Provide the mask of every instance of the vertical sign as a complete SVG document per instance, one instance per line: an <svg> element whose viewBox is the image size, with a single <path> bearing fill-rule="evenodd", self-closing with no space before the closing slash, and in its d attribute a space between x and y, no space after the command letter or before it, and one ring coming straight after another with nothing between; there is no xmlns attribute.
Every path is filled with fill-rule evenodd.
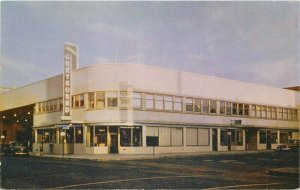
<svg viewBox="0 0 300 190"><path fill-rule="evenodd" d="M78 65L77 60L77 49L76 45L69 44L65 44L64 49L64 63L63 86L63 115L61 120L71 120L71 95L71 74L73 70L77 69Z"/></svg>

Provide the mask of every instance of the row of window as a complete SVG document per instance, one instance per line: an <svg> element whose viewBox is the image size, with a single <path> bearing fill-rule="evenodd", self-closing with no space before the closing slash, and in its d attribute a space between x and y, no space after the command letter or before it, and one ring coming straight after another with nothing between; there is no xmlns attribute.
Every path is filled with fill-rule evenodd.
<svg viewBox="0 0 300 190"><path fill-rule="evenodd" d="M215 114L239 116L249 116L261 118L289 120L298 120L297 111L296 109L292 109L275 107L258 105L251 105L243 103L239 103L226 101L222 101L207 99L166 95L150 93L134 92L130 92L124 91L118 92L91 92L87 94L87 106L85 102L84 94L76 95L72 97L72 108L78 108L85 107L89 109L101 109L110 108L152 110L171 112L203 113L204 114ZM51 101L41 102L36 104L36 113L56 111L62 110L62 99L49 100Z"/></svg>

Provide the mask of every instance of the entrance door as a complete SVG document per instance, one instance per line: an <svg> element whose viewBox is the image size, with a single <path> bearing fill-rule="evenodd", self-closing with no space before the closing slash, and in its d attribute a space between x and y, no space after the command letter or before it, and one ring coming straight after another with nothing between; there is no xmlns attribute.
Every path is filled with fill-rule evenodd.
<svg viewBox="0 0 300 190"><path fill-rule="evenodd" d="M255 128L250 128L246 129L246 150L257 150L257 129Z"/></svg>
<svg viewBox="0 0 300 190"><path fill-rule="evenodd" d="M271 131L267 131L267 149L271 149Z"/></svg>
<svg viewBox="0 0 300 190"><path fill-rule="evenodd" d="M110 152L111 154L118 153L118 143L119 145L118 140L118 127L111 126L109 127L110 141Z"/></svg>
<svg viewBox="0 0 300 190"><path fill-rule="evenodd" d="M212 129L212 150L214 151L218 151L218 134L217 129Z"/></svg>

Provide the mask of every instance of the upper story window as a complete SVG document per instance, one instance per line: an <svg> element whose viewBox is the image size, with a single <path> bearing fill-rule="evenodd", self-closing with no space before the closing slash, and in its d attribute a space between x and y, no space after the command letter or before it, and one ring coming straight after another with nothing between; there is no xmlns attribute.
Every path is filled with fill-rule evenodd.
<svg viewBox="0 0 300 190"><path fill-rule="evenodd" d="M288 110L284 108L283 111L283 119L288 119Z"/></svg>
<svg viewBox="0 0 300 190"><path fill-rule="evenodd" d="M232 106L231 102L226 102L225 107L226 105L226 115L231 115L232 113L232 107L230 106Z"/></svg>
<svg viewBox="0 0 300 190"><path fill-rule="evenodd" d="M116 92L108 92L106 93L107 103L107 107L118 107L118 93Z"/></svg>
<svg viewBox="0 0 300 190"><path fill-rule="evenodd" d="M282 117L283 115L283 108L278 108L277 114L277 118L280 119L284 118Z"/></svg>
<svg viewBox="0 0 300 190"><path fill-rule="evenodd" d="M171 96L165 95L164 98L164 107L166 111L172 111L173 109L173 97Z"/></svg>
<svg viewBox="0 0 300 190"><path fill-rule="evenodd" d="M99 108L104 108L105 106L105 92L96 92L96 107Z"/></svg>
<svg viewBox="0 0 300 190"><path fill-rule="evenodd" d="M145 105L144 105L146 109L154 109L154 94L145 94Z"/></svg>
<svg viewBox="0 0 300 190"><path fill-rule="evenodd" d="M137 92L133 92L132 97L132 107L135 109L141 109L142 107L142 93Z"/></svg>
<svg viewBox="0 0 300 190"><path fill-rule="evenodd" d="M185 98L185 101L186 111L193 111L193 98Z"/></svg>
<svg viewBox="0 0 300 190"><path fill-rule="evenodd" d="M292 109L292 118L293 120L297 120L298 119L297 114L297 110L296 109Z"/></svg>
<svg viewBox="0 0 300 190"><path fill-rule="evenodd" d="M261 117L265 118L266 116L266 106L261 106Z"/></svg>
<svg viewBox="0 0 300 190"><path fill-rule="evenodd" d="M210 100L210 113L216 113L217 111L217 101L215 100Z"/></svg>
<svg viewBox="0 0 300 190"><path fill-rule="evenodd" d="M202 99L202 112L205 113L209 113L209 100L207 99Z"/></svg>
<svg viewBox="0 0 300 190"><path fill-rule="evenodd" d="M244 115L244 104L238 104L238 115Z"/></svg>
<svg viewBox="0 0 300 190"><path fill-rule="evenodd" d="M237 115L238 111L238 104L236 103L232 103L232 113L233 115Z"/></svg>
<svg viewBox="0 0 300 190"><path fill-rule="evenodd" d="M182 111L182 97L176 97L175 95L174 100L174 111Z"/></svg>
<svg viewBox="0 0 300 190"><path fill-rule="evenodd" d="M267 107L266 110L267 108L267 113L266 117L269 118L271 118L272 112L272 111L271 107Z"/></svg>
<svg viewBox="0 0 300 190"><path fill-rule="evenodd" d="M197 112L201 112L201 99L197 98L195 98L194 101L194 111Z"/></svg>
<svg viewBox="0 0 300 190"><path fill-rule="evenodd" d="M257 105L256 108L256 115L257 117L261 117L261 106Z"/></svg>
<svg viewBox="0 0 300 190"><path fill-rule="evenodd" d="M89 108L94 108L95 106L95 93L94 92L90 92L89 94L88 92L88 102Z"/></svg>
<svg viewBox="0 0 300 190"><path fill-rule="evenodd" d="M225 107L225 102L224 101L220 101L220 114L225 114L225 110L226 112Z"/></svg>
<svg viewBox="0 0 300 190"><path fill-rule="evenodd" d="M244 104L244 115L247 115L248 117L249 113L249 105L248 104Z"/></svg>
<svg viewBox="0 0 300 190"><path fill-rule="evenodd" d="M78 94L80 95L76 95L72 97L73 107L83 107L84 105L84 94Z"/></svg>
<svg viewBox="0 0 300 190"><path fill-rule="evenodd" d="M155 98L155 109L158 110L163 110L164 108L164 96L162 95L156 95Z"/></svg>
<svg viewBox="0 0 300 190"><path fill-rule="evenodd" d="M272 111L271 115L272 119L276 119L276 108L275 107L271 107L271 113Z"/></svg>
<svg viewBox="0 0 300 190"><path fill-rule="evenodd" d="M120 107L123 108L129 108L131 106L131 102L130 93L125 91L121 92L120 93Z"/></svg>

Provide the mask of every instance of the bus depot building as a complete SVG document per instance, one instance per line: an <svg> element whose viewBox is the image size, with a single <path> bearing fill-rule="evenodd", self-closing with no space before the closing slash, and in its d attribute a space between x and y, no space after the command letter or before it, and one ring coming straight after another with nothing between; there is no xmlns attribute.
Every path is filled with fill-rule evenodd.
<svg viewBox="0 0 300 190"><path fill-rule="evenodd" d="M71 78L66 78L66 73L15 89L0 94L1 130L2 141L7 142L9 134L15 133L14 128L20 127L22 117L19 117L19 122L12 119L8 122L9 117L13 117L17 114L26 115L31 122L30 142L34 153L39 153L42 147L44 153L54 154L142 154L177 153L220 151L255 150L275 149L278 144L293 139L299 139L299 92L290 90L208 76L137 64L102 64L70 70ZM62 110L68 106L69 115L65 116ZM68 84L70 88L65 91ZM66 97L65 92L70 93ZM70 99L69 103L64 101Z"/></svg>

